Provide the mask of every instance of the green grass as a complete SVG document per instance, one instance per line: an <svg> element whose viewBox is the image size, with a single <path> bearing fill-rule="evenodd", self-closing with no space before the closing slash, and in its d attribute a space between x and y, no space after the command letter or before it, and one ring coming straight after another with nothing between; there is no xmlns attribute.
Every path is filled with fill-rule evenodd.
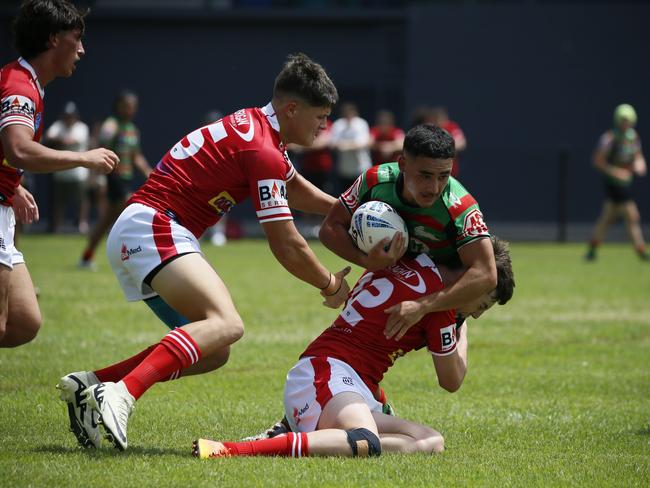
<svg viewBox="0 0 650 488"><path fill-rule="evenodd" d="M231 441L268 427L281 413L284 376L306 344L334 319L314 290L289 276L273 259L264 241L238 241L220 249L204 246L209 258L230 289L246 325L245 338L234 346L228 366L215 373L154 386L139 402L129 425L129 449L125 454L109 449L81 451L68 431L66 410L53 385L66 372L101 367L130 355L159 340L166 330L142 303L126 303L102 253L98 273L76 271L74 264L84 243L80 238L27 236L20 241L34 280L41 290L40 304L46 322L34 343L12 350L0 349L0 486L312 486L574 486L650 486L650 265L639 263L628 245L605 246L598 262L589 265L580 260L584 247L516 244L511 246L518 288L510 305L497 307L470 325L469 375L459 393L450 394L438 388L430 358L422 350L399 360L383 384L401 416L435 427L445 435L447 452L440 456L383 456L378 459L333 459L235 458L201 462L189 456L191 440L202 435ZM318 255L334 269L344 264L315 244Z"/></svg>

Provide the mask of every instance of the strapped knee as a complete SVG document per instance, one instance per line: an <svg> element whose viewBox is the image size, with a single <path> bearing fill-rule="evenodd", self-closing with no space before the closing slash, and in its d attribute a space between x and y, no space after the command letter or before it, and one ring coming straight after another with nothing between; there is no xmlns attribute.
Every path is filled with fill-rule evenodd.
<svg viewBox="0 0 650 488"><path fill-rule="evenodd" d="M352 450L354 457L360 457L379 456L381 453L381 445L379 437L367 429L363 428L354 429L346 431L348 442Z"/></svg>

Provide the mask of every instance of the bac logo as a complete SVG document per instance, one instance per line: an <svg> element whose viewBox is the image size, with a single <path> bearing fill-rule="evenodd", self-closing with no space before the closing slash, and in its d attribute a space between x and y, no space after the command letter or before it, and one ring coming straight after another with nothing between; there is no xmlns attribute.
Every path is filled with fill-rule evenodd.
<svg viewBox="0 0 650 488"><path fill-rule="evenodd" d="M464 237L484 235L488 233L488 229L486 225L483 220L483 217L481 213L478 209L474 209L465 216L462 236Z"/></svg>
<svg viewBox="0 0 650 488"><path fill-rule="evenodd" d="M288 206L285 181L279 180L267 179L267 180L258 180L258 190L261 209L283 206Z"/></svg>
<svg viewBox="0 0 650 488"><path fill-rule="evenodd" d="M441 352L446 352L451 350L455 347L456 343L456 332L455 323L446 327L440 329L441 348Z"/></svg>
<svg viewBox="0 0 650 488"><path fill-rule="evenodd" d="M35 104L30 98L19 95L13 95L2 99L0 103L0 115L2 118L14 115L23 116L33 120L35 113Z"/></svg>

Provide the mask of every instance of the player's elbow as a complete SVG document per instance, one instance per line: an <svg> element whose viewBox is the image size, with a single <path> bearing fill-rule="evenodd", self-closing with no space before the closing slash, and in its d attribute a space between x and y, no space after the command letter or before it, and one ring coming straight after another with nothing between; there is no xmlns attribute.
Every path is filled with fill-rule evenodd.
<svg viewBox="0 0 650 488"><path fill-rule="evenodd" d="M459 390L462 384L462 381L453 381L447 380L445 381L439 381L439 386L443 388L445 390L451 393L453 393Z"/></svg>

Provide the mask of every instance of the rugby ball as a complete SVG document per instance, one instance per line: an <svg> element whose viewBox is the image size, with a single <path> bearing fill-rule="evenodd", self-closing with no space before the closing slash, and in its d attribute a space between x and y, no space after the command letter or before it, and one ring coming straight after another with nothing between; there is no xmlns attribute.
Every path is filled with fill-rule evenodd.
<svg viewBox="0 0 650 488"><path fill-rule="evenodd" d="M349 232L356 246L362 251L367 254L378 242L385 238L392 239L396 232L401 232L408 242L408 231L405 223L401 216L389 205L380 201L370 201L359 206L352 216Z"/></svg>

